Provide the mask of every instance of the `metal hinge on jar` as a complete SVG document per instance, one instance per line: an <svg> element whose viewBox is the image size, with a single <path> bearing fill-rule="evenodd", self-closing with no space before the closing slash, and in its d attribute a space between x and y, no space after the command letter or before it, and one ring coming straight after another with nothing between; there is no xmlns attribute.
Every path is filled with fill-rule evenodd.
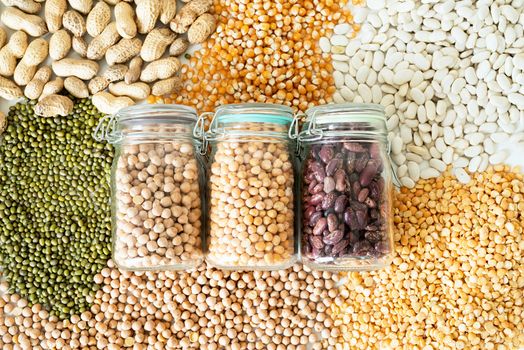
<svg viewBox="0 0 524 350"><path fill-rule="evenodd" d="M106 115L100 119L98 124L95 129L93 133L93 137L96 141L100 142L102 141L106 141L110 143L115 143L122 140L122 133L115 130L115 128L117 121L118 114L114 114L112 115Z"/></svg>
<svg viewBox="0 0 524 350"><path fill-rule="evenodd" d="M300 132L300 126L299 126L301 119L306 115L302 112L295 114L292 122L289 129L288 136L292 140L296 143L296 147L295 152L298 157L300 157L303 150L303 141L314 141L322 139L324 135L322 130L316 128L316 119L314 113L311 119L311 121L308 125L308 129L303 133Z"/></svg>
<svg viewBox="0 0 524 350"><path fill-rule="evenodd" d="M199 154L203 156L207 154L209 144L207 134L205 129L206 125L207 116L212 116L212 125L215 118L215 113L211 112L205 112L200 114L193 130L193 135L199 142L196 147Z"/></svg>

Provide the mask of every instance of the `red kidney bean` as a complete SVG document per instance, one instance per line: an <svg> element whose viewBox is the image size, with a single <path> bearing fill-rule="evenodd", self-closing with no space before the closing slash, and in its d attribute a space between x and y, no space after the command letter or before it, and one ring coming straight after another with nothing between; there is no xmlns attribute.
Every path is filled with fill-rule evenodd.
<svg viewBox="0 0 524 350"><path fill-rule="evenodd" d="M389 199L385 193L385 182L383 176L383 167L382 152L378 143L370 142L352 142L348 141L312 146L306 159L304 171L304 204L303 255L307 259L346 257L379 257L391 252L391 246L385 224L389 219Z"/></svg>
<svg viewBox="0 0 524 350"><path fill-rule="evenodd" d="M362 188L358 194L357 196L357 200L360 202L363 202L368 198L369 190L368 188Z"/></svg>
<svg viewBox="0 0 524 350"><path fill-rule="evenodd" d="M358 224L356 228L360 230L364 228L368 223L368 215L366 211L364 210L359 210L355 212Z"/></svg>
<svg viewBox="0 0 524 350"><path fill-rule="evenodd" d="M306 210L304 212L304 217L307 219L311 218L312 216L316 211L314 206L308 206Z"/></svg>
<svg viewBox="0 0 524 350"><path fill-rule="evenodd" d="M320 183L322 183L326 175L325 173L325 169L323 167L320 163L314 163L312 167L312 171L315 179Z"/></svg>
<svg viewBox="0 0 524 350"><path fill-rule="evenodd" d="M340 159L335 158L335 159L330 160L326 166L325 171L326 169L326 175L329 176L333 176L333 175L340 167L342 160Z"/></svg>
<svg viewBox="0 0 524 350"><path fill-rule="evenodd" d="M360 153L366 152L367 150L364 146L358 143L352 142L347 142L343 144L343 147L347 150L351 152Z"/></svg>
<svg viewBox="0 0 524 350"><path fill-rule="evenodd" d="M340 192L344 192L346 188L346 176L344 170L340 169L336 171L334 175L335 183L335 189Z"/></svg>
<svg viewBox="0 0 524 350"><path fill-rule="evenodd" d="M334 192L330 192L325 195L322 201L322 209L325 210L329 209L334 207L334 204L336 200L337 196L338 195Z"/></svg>
<svg viewBox="0 0 524 350"><path fill-rule="evenodd" d="M355 171L356 155L355 153L350 153L347 155L346 164L346 168L348 173L351 174Z"/></svg>
<svg viewBox="0 0 524 350"><path fill-rule="evenodd" d="M357 181L353 182L352 184L353 198L357 199L361 189L361 186L359 182Z"/></svg>
<svg viewBox="0 0 524 350"><path fill-rule="evenodd" d="M312 214L309 219L309 225L313 227L315 227L315 226L322 217L323 215L323 213L317 211Z"/></svg>
<svg viewBox="0 0 524 350"><path fill-rule="evenodd" d="M346 195L345 194L341 194L343 195L338 196L335 202L334 207L334 211L338 213L342 213L345 210L346 206L348 200Z"/></svg>
<svg viewBox="0 0 524 350"><path fill-rule="evenodd" d="M353 247L353 254L360 256L364 256L368 254L372 247L370 243L369 242L365 240L361 240L361 241L356 242Z"/></svg>
<svg viewBox="0 0 524 350"><path fill-rule="evenodd" d="M307 190L310 194L311 192L318 183L316 180L312 179L313 180L308 180L310 181L307 189Z"/></svg>
<svg viewBox="0 0 524 350"><path fill-rule="evenodd" d="M379 143L371 143L369 147L369 153L371 158L376 160L380 160L381 159L381 155L380 148L378 144Z"/></svg>
<svg viewBox="0 0 524 350"><path fill-rule="evenodd" d="M338 227L338 220L336 215L332 213L330 213L327 217L328 231L331 232L335 231Z"/></svg>
<svg viewBox="0 0 524 350"><path fill-rule="evenodd" d="M348 246L349 248L349 240L341 240L336 244L334 245L331 253L336 256L337 255L340 253L343 253Z"/></svg>
<svg viewBox="0 0 524 350"><path fill-rule="evenodd" d="M324 184L322 183L318 183L317 185L313 187L313 189L309 192L312 194L316 194L322 192L324 188Z"/></svg>
<svg viewBox="0 0 524 350"><path fill-rule="evenodd" d="M377 163L373 160L370 160L360 174L360 185L365 186L369 185L377 173L378 169Z"/></svg>
<svg viewBox="0 0 524 350"><path fill-rule="evenodd" d="M313 205L316 205L322 203L324 197L324 193L320 192L321 193L317 193L311 196L309 203Z"/></svg>
<svg viewBox="0 0 524 350"><path fill-rule="evenodd" d="M343 234L342 231L338 230L334 230L336 231L329 232L328 234L324 235L323 240L324 243L329 245L333 245L337 243L343 238Z"/></svg>
<svg viewBox="0 0 524 350"><path fill-rule="evenodd" d="M333 177L327 176L324 180L323 189L325 193L329 193L335 190L335 181Z"/></svg>
<svg viewBox="0 0 524 350"><path fill-rule="evenodd" d="M371 231L366 231L365 235L364 235L365 237L369 242L374 243L378 242L382 240L382 232L377 230L373 230Z"/></svg>
<svg viewBox="0 0 524 350"><path fill-rule="evenodd" d="M324 244L322 241L322 238L319 236L310 236L309 239L310 243L313 248L319 249L319 250L323 248Z"/></svg>
<svg viewBox="0 0 524 350"><path fill-rule="evenodd" d="M333 146L329 145L323 145L318 155L321 160L326 164L333 158L335 153L334 150Z"/></svg>
<svg viewBox="0 0 524 350"><path fill-rule="evenodd" d="M314 226L313 231L313 235L318 236L316 235L321 235L326 228L328 224L327 219L323 217L321 217L316 223Z"/></svg>
<svg viewBox="0 0 524 350"><path fill-rule="evenodd" d="M362 153L360 154L359 154L355 161L355 172L360 173L366 166L369 159L369 157L366 153Z"/></svg>
<svg viewBox="0 0 524 350"><path fill-rule="evenodd" d="M344 216L344 221L347 226L351 228L351 227L355 226L357 221L356 216L354 212L351 208L349 208L345 211Z"/></svg>

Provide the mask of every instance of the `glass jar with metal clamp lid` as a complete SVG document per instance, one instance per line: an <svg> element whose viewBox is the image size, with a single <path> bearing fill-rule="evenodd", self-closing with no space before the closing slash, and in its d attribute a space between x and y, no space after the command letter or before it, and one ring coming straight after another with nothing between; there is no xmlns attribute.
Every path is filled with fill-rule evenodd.
<svg viewBox="0 0 524 350"><path fill-rule="evenodd" d="M392 173L388 147L386 122L383 109L380 105L364 104L333 104L314 107L306 110L304 126L299 133L295 122L290 129L290 138L297 138L298 152L302 161L301 180L303 180L301 210L302 215L301 244L301 254L303 263L313 269L330 270L371 270L386 266L391 262L393 254Z"/></svg>
<svg viewBox="0 0 524 350"><path fill-rule="evenodd" d="M209 229L206 238L206 260L210 265L225 269L273 270L287 268L296 261L294 218L295 184L294 177L295 171L294 142L288 138L288 130L293 120L293 114L291 108L279 105L257 103L226 105L217 108L205 138L210 144L211 151L210 160L209 195Z"/></svg>
<svg viewBox="0 0 524 350"><path fill-rule="evenodd" d="M101 121L95 132L95 139L105 139L115 145L115 156L112 168L111 185L112 193L113 260L119 268L126 270L168 270L189 269L199 265L203 262L202 236L202 220L204 173L204 165L198 150L201 144L192 136L197 122L197 115L194 109L185 106L173 105L147 105L124 108L114 116L107 116L110 122Z"/></svg>

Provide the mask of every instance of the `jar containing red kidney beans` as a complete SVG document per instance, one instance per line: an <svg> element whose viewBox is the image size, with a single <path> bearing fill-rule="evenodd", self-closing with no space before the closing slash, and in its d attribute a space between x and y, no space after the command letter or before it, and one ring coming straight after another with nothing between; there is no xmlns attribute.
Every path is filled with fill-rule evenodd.
<svg viewBox="0 0 524 350"><path fill-rule="evenodd" d="M392 208L392 173L388 153L387 132L383 107L378 105L366 104L335 104L312 107L305 112L305 122L300 133L290 130L290 135L298 138L299 152L302 162L302 231L301 251L303 263L313 269L330 270L370 270L385 267L391 262L393 253Z"/></svg>

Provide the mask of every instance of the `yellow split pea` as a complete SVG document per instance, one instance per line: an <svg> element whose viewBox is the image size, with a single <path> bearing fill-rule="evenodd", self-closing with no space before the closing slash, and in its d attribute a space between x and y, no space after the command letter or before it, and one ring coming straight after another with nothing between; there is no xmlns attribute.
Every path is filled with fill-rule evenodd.
<svg viewBox="0 0 524 350"><path fill-rule="evenodd" d="M520 172L504 166L498 166L481 173L473 174L471 183L465 185L448 175L435 179L419 181L413 189L402 188L396 196L395 211L396 243L396 256L391 266L385 270L350 275L347 285L342 287L339 297L331 307L335 317L335 326L339 326L342 334L340 349L436 349L440 350L519 349L524 345L524 179Z"/></svg>

